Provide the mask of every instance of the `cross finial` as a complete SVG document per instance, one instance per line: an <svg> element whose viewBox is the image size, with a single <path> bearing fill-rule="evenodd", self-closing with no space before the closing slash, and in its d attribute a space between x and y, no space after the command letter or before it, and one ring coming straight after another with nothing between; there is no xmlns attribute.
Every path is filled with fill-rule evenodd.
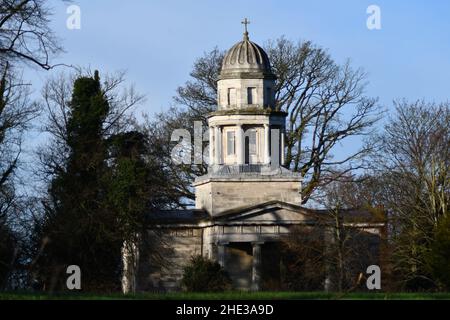
<svg viewBox="0 0 450 320"><path fill-rule="evenodd" d="M245 19L240 23L243 24L244 24L245 31L244 34L244 38L248 39L248 34L247 25L251 23L250 22L247 18L243 18Z"/></svg>

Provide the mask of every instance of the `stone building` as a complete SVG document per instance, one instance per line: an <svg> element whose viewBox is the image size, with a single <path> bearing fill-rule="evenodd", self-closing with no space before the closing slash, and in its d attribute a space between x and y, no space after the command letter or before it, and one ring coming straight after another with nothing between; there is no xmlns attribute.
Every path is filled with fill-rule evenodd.
<svg viewBox="0 0 450 320"><path fill-rule="evenodd" d="M275 109L275 77L268 56L262 48L250 40L246 30L243 38L230 49L224 59L218 83L218 93L217 110L208 116L210 149L208 174L197 178L194 183L196 197L195 209L156 212L151 215L152 227L148 236L158 237L164 251L159 259L145 253L145 246L141 246L134 268L128 264L125 271L124 290L179 290L183 269L193 255L202 255L218 261L228 272L236 289L247 290L264 290L264 278L278 276L277 268L280 259L276 245L296 226L318 226L318 218L323 212L301 207L301 177L299 173L293 172L281 165L284 161L284 138L286 113ZM366 221L356 226L378 237L384 227L384 221Z"/></svg>

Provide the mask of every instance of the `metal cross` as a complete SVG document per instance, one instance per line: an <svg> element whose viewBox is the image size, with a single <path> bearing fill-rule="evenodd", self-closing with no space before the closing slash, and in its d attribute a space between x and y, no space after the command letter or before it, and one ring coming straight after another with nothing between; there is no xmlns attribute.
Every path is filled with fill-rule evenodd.
<svg viewBox="0 0 450 320"><path fill-rule="evenodd" d="M251 23L250 22L246 17L241 23L242 24L244 24L245 28L245 33L249 32L247 30L247 25Z"/></svg>

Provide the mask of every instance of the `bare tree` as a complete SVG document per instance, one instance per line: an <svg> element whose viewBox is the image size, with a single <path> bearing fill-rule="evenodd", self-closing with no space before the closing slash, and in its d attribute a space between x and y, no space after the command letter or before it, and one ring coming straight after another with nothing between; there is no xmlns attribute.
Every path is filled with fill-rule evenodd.
<svg viewBox="0 0 450 320"><path fill-rule="evenodd" d="M316 226L296 226L291 228L289 234L281 241L281 249L283 253L282 264L284 268L281 278L282 282L282 288L286 290L305 291L321 291L325 285L323 283L326 276L324 232L323 231L324 224L318 219Z"/></svg>
<svg viewBox="0 0 450 320"><path fill-rule="evenodd" d="M167 112L158 114L152 119L146 117L146 121L141 125L142 130L150 137L151 150L158 155L158 160L162 163L166 173L168 183L172 186L173 203L174 207L186 207L192 204L195 198L192 182L196 176L200 176L207 173L207 166L204 161L200 164L182 163L175 163L172 158L172 150L179 141L171 141L172 133L176 130L182 128L186 128L192 137L194 137L194 120L202 121L192 113L196 111L188 110L184 111L176 108L172 108ZM192 155L195 151L193 145L186 145L184 151L188 154ZM202 151L206 148L207 142L203 141L202 146Z"/></svg>
<svg viewBox="0 0 450 320"><path fill-rule="evenodd" d="M174 101L178 104L188 107L193 118L203 120L205 125L207 114L215 110L217 102L217 83L221 69L223 59L226 53L216 47L209 52L205 53L203 57L198 58L195 62L191 74L192 80L186 82L185 85L177 89L177 94L174 98Z"/></svg>
<svg viewBox="0 0 450 320"><path fill-rule="evenodd" d="M366 82L367 75L360 69L353 70L349 62L339 66L325 50L315 46L310 42L301 42L297 44L283 38L273 41L269 41L265 47L272 63L272 68L278 79L276 85L276 108L288 113L287 122L286 153L285 166L301 173L304 178L303 191L303 202L306 203L317 188L345 177L347 173L369 167L365 157L372 149L373 145L367 142L357 151L340 158L335 158L333 153L338 145L350 137L358 136L363 138L371 133L373 126L381 117L381 111L375 98L370 98L365 95ZM217 82L224 53L216 48L196 61L190 75L193 79L177 90L175 102L188 108L193 118L203 120L206 126L205 116L216 106Z"/></svg>
<svg viewBox="0 0 450 320"><path fill-rule="evenodd" d="M50 61L51 57L62 50L58 43L57 39L49 26L50 10L46 5L46 0L2 0L0 3L0 64L5 66L5 63L23 62L38 66L47 70L52 68Z"/></svg>
<svg viewBox="0 0 450 320"><path fill-rule="evenodd" d="M450 162L450 130L448 126L450 119L450 107L448 103L439 104L429 103L420 100L411 103L403 100L394 102L396 109L396 114L388 121L383 132L373 138L380 143L379 151L374 157L373 162L377 164L377 174L382 182L384 191L379 193L381 201L389 212L392 240L394 244L393 258L394 268L401 286L407 289L431 288L437 285L431 274L427 260L434 237L434 231L442 217L448 214L450 195L450 177L448 169Z"/></svg>
<svg viewBox="0 0 450 320"><path fill-rule="evenodd" d="M18 253L18 229L19 223L23 217L22 199L18 194L17 189L19 185L18 181L17 170L21 161L22 146L25 132L29 129L31 120L35 118L38 114L39 109L36 104L29 101L29 86L22 81L22 79L13 72L8 63L1 69L0 82L0 228L2 235L2 241L0 241L0 273L5 272L9 274L16 261ZM0 274L0 276L4 280L0 282L0 287L4 286L8 277Z"/></svg>
<svg viewBox="0 0 450 320"><path fill-rule="evenodd" d="M0 87L0 197L4 196L8 198L6 189L12 191L13 178L16 170L19 164L20 155L22 151L23 136L25 131L30 128L30 121L35 118L38 114L39 109L37 105L29 100L29 87L21 79L11 72L8 63L5 68L1 70ZM0 208L7 207L8 200L4 204L0 203ZM0 217L4 211L0 209Z"/></svg>
<svg viewBox="0 0 450 320"><path fill-rule="evenodd" d="M378 227L378 234L372 233L372 222L375 226L379 222L387 223L384 208L371 203L372 193L370 184L373 180L369 178L343 181L335 181L327 185L324 189L323 196L320 200L321 205L325 208L323 221L326 222L325 227L327 246L324 259L328 269L328 279L332 287L340 292L365 289L361 282L367 267L373 264L381 265L385 272L382 254L386 241L385 227Z"/></svg>
<svg viewBox="0 0 450 320"><path fill-rule="evenodd" d="M52 57L62 50L54 34L49 27L50 10L46 5L46 0L1 0L0 5L0 229L2 234L0 244L0 263L2 271L6 271L7 275L0 280L0 286L12 285L12 278L21 273L18 261L24 259L23 251L27 250L26 244L29 228L27 214L31 203L23 191L25 183L29 188L29 182L22 181L19 176L18 171L24 167L22 160L24 135L29 131L31 121L39 114L39 106L30 100L30 84L24 82L19 70L19 64L26 64L48 70L52 68L51 61ZM5 247L10 254L5 254Z"/></svg>
<svg viewBox="0 0 450 320"><path fill-rule="evenodd" d="M285 284L287 289L300 290L324 290L335 291L344 293L354 290L365 290L362 280L368 266L373 264L382 265L383 273L385 270L381 255L385 240L383 231L379 234L371 234L371 227L363 227L373 222L385 221L380 209L370 208L347 209L342 203L334 202L328 208L323 210L317 218L314 226L299 226L291 230L289 235L283 239L282 244L284 259L286 266Z"/></svg>
<svg viewBox="0 0 450 320"><path fill-rule="evenodd" d="M271 59L274 71L278 78L276 91L277 109L288 112L288 126L286 144L286 159L284 165L300 172L305 179L304 186L302 191L304 202L308 201L314 190L318 187L349 176L347 174L366 167L365 157L373 146L367 143L360 149L339 159L334 158L333 153L336 146L348 137L355 136L363 137L369 134L381 115L381 111L377 104L377 99L365 96L364 92L367 84L366 75L361 69L352 69L349 60L341 66L334 62L327 52L321 48L315 46L310 42L302 42L295 44L288 40L282 38L267 43L267 51Z"/></svg>

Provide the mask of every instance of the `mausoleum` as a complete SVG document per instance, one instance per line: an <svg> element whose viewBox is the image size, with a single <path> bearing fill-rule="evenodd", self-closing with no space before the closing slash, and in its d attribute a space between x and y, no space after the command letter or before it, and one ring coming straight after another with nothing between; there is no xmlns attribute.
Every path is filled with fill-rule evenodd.
<svg viewBox="0 0 450 320"><path fill-rule="evenodd" d="M256 290L265 289L264 284L267 279L279 278L280 254L277 245L294 227L303 226L314 227L325 212L302 207L301 175L284 167L285 119L288 114L277 109L275 103L275 87L276 77L272 71L268 55L259 45L251 41L246 29L242 40L232 46L224 57L218 85L217 110L208 115L209 135L209 165L207 174L196 178L194 185L196 198L194 209L155 212L150 214L151 226L146 237L159 237L162 246L161 259L145 253L146 248L141 245L137 250L139 259L127 267L124 275L124 290L156 290L160 291L179 290L184 267L193 255L201 255L218 261L230 275L235 289L246 290ZM374 237L375 246L385 227L384 221L369 220L354 225Z"/></svg>

